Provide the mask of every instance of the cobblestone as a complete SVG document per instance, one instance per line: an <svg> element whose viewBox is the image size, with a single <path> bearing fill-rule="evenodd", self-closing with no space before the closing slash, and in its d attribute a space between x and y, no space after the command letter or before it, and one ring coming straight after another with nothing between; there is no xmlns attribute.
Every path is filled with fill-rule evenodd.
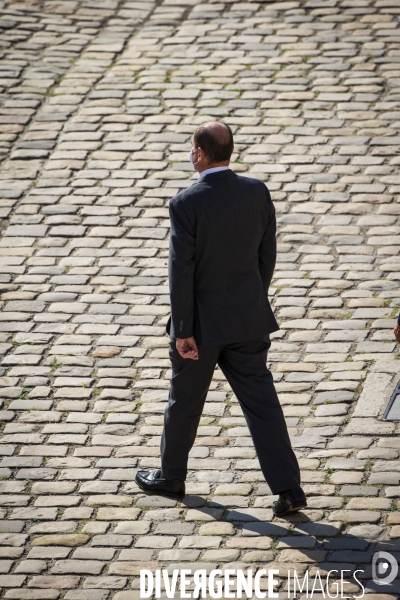
<svg viewBox="0 0 400 600"><path fill-rule="evenodd" d="M175 0L91 2L84 0L0 2L0 211L1 225L0 258L0 417L1 421L0 506L1 599L137 600L139 568L229 568L233 565L280 568L280 592L285 589L288 568L328 570L338 562L349 570L370 562L373 551L399 539L398 501L400 489L398 425L381 421L382 411L399 372L392 332L399 304L400 253L398 152L399 144L398 10L395 2L356 0L253 2ZM267 182L278 217L278 262L270 293L281 328L273 337L269 360L300 466L310 508L286 522L272 518L271 493L262 476L239 405L220 370L216 369L190 462L186 498L181 502L144 496L133 481L137 468L159 468L159 439L169 384L168 340L164 330L169 311L167 271L169 199L196 179L187 158L194 126L210 118L223 118L234 130L236 148L232 169Z"/></svg>

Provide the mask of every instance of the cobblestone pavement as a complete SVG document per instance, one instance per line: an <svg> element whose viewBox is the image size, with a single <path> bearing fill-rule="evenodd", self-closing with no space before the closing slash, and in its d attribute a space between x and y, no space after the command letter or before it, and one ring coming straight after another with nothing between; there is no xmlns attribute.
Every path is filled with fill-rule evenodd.
<svg viewBox="0 0 400 600"><path fill-rule="evenodd" d="M0 259L1 304L0 329L2 419L0 480L0 597L14 599L137 600L140 567L279 568L280 590L284 593L288 568L298 573L360 568L371 599L375 598L370 565L374 549L400 550L400 475L397 425L379 418L400 367L392 331L400 300L400 175L400 6L398 0L323 0L264 2L177 0L29 0L0 3L0 215L3 219ZM279 220L279 256L271 296L282 329L275 335L269 360L302 470L310 508L289 520L272 519L270 491L262 477L241 410L220 370L216 370L190 463L188 495L182 503L143 495L133 482L136 469L159 467L159 443L169 384L168 338L163 334L169 311L167 272L168 200L195 177L187 158L194 126L210 118L223 118L235 132L234 170L266 181L272 193ZM346 589L350 596L360 588L352 582Z"/></svg>

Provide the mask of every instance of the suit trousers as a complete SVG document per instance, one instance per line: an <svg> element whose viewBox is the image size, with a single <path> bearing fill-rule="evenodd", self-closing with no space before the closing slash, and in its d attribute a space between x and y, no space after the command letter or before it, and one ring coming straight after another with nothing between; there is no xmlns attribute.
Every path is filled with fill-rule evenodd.
<svg viewBox="0 0 400 600"><path fill-rule="evenodd" d="M300 475L298 463L290 442L283 414L274 385L272 375L266 365L267 354L270 344L268 337L255 340L222 345L198 346L199 360L183 359L176 349L175 340L171 338L169 353L172 365L172 376L168 403L164 417L164 429L161 442L161 454L162 476L169 480L175 479L186 480L188 456L195 440L196 434L215 367L218 364L230 385L240 404L250 431L263 474L273 494L278 494L300 485Z"/></svg>

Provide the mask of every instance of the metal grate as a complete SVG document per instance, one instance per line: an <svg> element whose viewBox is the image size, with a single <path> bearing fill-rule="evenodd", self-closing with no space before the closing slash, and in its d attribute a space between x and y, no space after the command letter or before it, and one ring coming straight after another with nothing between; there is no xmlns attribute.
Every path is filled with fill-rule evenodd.
<svg viewBox="0 0 400 600"><path fill-rule="evenodd" d="M400 382L398 382L383 416L383 420L390 421L400 421Z"/></svg>

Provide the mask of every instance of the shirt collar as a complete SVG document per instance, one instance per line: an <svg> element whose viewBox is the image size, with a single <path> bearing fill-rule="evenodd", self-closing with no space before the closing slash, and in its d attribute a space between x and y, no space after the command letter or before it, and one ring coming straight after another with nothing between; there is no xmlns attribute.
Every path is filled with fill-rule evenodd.
<svg viewBox="0 0 400 600"><path fill-rule="evenodd" d="M230 167L228 166L224 166L220 167L210 168L205 170L200 173L200 178L201 178L209 174L215 173L220 171L229 170Z"/></svg>

